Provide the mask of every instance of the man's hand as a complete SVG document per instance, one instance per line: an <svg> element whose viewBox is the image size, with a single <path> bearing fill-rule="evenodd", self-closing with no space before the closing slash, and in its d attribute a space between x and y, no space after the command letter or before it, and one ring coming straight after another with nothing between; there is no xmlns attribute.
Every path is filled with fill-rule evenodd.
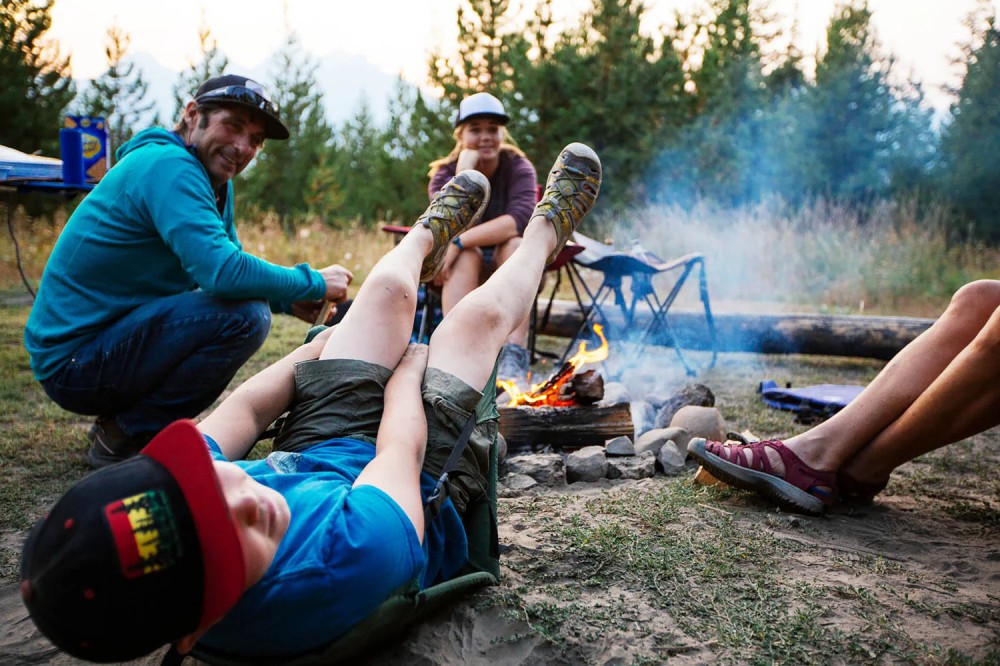
<svg viewBox="0 0 1000 666"><path fill-rule="evenodd" d="M317 322L316 320L325 302L322 299L317 301L296 301L291 303L292 315L299 319L312 325L323 324L329 324L333 319L338 311L336 305L332 305L324 322Z"/></svg>
<svg viewBox="0 0 1000 666"><path fill-rule="evenodd" d="M348 270L338 264L334 264L318 271L324 278L326 285L326 290L325 299L336 303L340 303L347 299L347 289L353 278L353 274Z"/></svg>

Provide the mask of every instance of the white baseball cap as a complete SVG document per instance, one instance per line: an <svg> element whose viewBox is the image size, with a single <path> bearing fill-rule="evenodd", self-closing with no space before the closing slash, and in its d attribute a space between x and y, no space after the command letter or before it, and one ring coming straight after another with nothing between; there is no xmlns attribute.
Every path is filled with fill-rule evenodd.
<svg viewBox="0 0 1000 666"><path fill-rule="evenodd" d="M506 125L510 118L505 112L503 105L495 96L485 92L481 92L471 95L461 101L455 123L456 127L469 120L479 117L489 117L497 119L502 125Z"/></svg>

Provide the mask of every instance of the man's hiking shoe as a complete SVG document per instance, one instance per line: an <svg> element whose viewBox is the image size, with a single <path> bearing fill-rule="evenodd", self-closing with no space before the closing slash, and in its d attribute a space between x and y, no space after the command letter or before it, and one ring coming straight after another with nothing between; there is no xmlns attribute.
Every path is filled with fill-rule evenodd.
<svg viewBox="0 0 1000 666"><path fill-rule="evenodd" d="M432 230L434 238L434 247L423 262L420 281L427 282L433 279L441 270L449 244L453 238L477 222L484 211L490 197L490 184L486 176L476 170L464 170L455 176L434 196L427 209L416 222Z"/></svg>
<svg viewBox="0 0 1000 666"><path fill-rule="evenodd" d="M563 149L550 171L542 197L536 206L532 217L539 215L546 217L554 226L557 236L557 245L548 258L547 264L552 263L586 214L591 210L596 200L602 179L601 163L595 152L583 143L571 143Z"/></svg>
<svg viewBox="0 0 1000 666"><path fill-rule="evenodd" d="M96 469L126 460L138 454L151 438L147 436L128 436L121 429L113 417L98 417L88 432L88 440L92 443L87 458L91 466Z"/></svg>

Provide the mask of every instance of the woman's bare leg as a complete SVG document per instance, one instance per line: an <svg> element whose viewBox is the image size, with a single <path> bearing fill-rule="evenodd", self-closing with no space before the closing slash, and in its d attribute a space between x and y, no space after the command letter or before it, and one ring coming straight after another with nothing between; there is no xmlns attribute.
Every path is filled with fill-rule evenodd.
<svg viewBox="0 0 1000 666"><path fill-rule="evenodd" d="M899 353L855 400L831 418L812 429L784 442L807 464L819 470L834 471L843 467L852 477L862 481L883 480L894 467L916 456L993 425L976 403L992 404L994 389L982 386L981 371L995 378L1000 369L990 342L997 343L996 311L1000 304L1000 281L982 280L965 285L956 293L947 309L933 325ZM782 475L781 460L770 454L777 475ZM912 440L915 426L922 430L918 443ZM937 406L947 405L950 413Z"/></svg>

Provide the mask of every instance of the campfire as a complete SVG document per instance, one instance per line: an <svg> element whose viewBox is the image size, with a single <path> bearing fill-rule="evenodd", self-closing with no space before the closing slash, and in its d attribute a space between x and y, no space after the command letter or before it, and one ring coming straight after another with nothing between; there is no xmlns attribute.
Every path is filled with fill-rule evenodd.
<svg viewBox="0 0 1000 666"><path fill-rule="evenodd" d="M547 380L538 384L533 384L526 392L521 392L515 382L498 380L498 388L503 389L510 397L507 407L525 406L534 407L548 406L553 407L564 407L576 405L577 401L573 393L566 394L565 385L572 380L579 368L588 363L594 363L605 360L608 356L608 344L601 325L595 324L593 329L602 342L595 350L588 350L586 341L581 341L577 352L571 357Z"/></svg>

